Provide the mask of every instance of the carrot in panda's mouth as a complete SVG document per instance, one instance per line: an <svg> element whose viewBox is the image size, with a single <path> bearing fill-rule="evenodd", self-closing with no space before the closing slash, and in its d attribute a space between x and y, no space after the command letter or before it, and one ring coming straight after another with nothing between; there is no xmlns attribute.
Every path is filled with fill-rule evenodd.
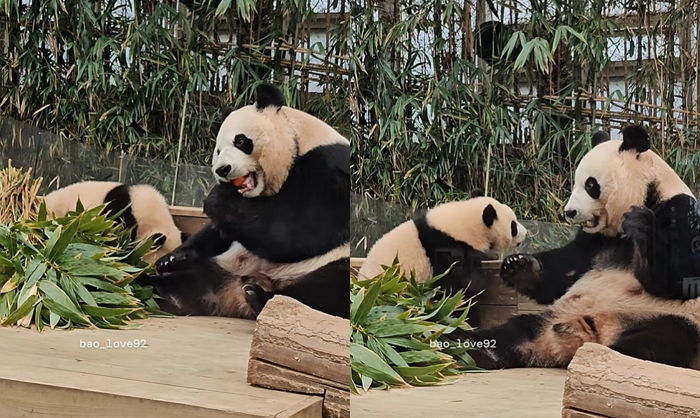
<svg viewBox="0 0 700 418"><path fill-rule="evenodd" d="M255 173L251 171L248 175L235 178L229 181L233 185L237 188L240 193L243 193L247 191L255 189L257 183L257 179Z"/></svg>
<svg viewBox="0 0 700 418"><path fill-rule="evenodd" d="M230 183L234 185L235 187L239 188L245 183L246 179L247 176L240 176L242 177L235 178L231 180L230 179Z"/></svg>

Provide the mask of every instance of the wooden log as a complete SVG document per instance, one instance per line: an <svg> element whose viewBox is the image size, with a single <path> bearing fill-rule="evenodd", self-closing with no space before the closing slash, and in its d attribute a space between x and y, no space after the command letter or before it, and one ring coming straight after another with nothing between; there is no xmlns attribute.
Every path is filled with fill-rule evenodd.
<svg viewBox="0 0 700 418"><path fill-rule="evenodd" d="M569 408L563 408L562 413L562 418L609 418L602 415L587 412Z"/></svg>
<svg viewBox="0 0 700 418"><path fill-rule="evenodd" d="M664 417L677 417L700 416L700 371L675 367L629 357L604 346L587 342L577 352L569 366L564 391L562 416L567 417Z"/></svg>
<svg viewBox="0 0 700 418"><path fill-rule="evenodd" d="M324 396L323 413L324 418L345 418L350 416L349 382L350 378L349 355L349 343L350 325L348 320L323 313L312 309L291 298L277 295L268 302L258 318L251 345L247 379L249 384L273 389Z"/></svg>

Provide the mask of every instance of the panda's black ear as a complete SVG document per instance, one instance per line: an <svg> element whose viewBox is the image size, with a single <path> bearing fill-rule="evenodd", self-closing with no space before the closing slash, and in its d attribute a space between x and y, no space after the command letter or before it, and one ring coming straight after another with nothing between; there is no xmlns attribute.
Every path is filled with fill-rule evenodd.
<svg viewBox="0 0 700 418"><path fill-rule="evenodd" d="M619 149L620 152L631 150L641 153L650 149L650 138L645 128L639 125L630 125L622 130L623 142Z"/></svg>
<svg viewBox="0 0 700 418"><path fill-rule="evenodd" d="M591 141L592 143L592 147L594 147L601 143L605 142L611 139L608 133L604 131L597 131L592 137Z"/></svg>
<svg viewBox="0 0 700 418"><path fill-rule="evenodd" d="M484 196L484 192L482 189L478 188L477 188L472 191L471 196L472 198L476 197L480 197Z"/></svg>
<svg viewBox="0 0 700 418"><path fill-rule="evenodd" d="M283 93L278 87L268 83L261 83L256 90L256 99L255 103L257 109L261 110L270 106L281 107L285 105L285 101Z"/></svg>
<svg viewBox="0 0 700 418"><path fill-rule="evenodd" d="M483 212L482 217L484 223L487 227L491 227L496 219L497 219L497 214L495 208L491 205L493 204L488 204L485 208Z"/></svg>

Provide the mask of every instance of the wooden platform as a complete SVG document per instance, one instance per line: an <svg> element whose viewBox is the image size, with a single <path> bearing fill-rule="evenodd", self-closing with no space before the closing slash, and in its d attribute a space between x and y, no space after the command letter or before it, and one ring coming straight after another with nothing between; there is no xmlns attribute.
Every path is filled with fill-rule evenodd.
<svg viewBox="0 0 700 418"><path fill-rule="evenodd" d="M533 369L512 369L466 374L455 384L442 386L401 389L394 389L387 391L372 390L364 394L351 396L351 415L366 418L384 418L389 417L414 418L446 418L477 417L500 418L561 418L562 400L566 370L562 369Z"/></svg>
<svg viewBox="0 0 700 418"><path fill-rule="evenodd" d="M246 384L246 370L254 322L239 319L208 317L181 317L177 318L150 318L141 329L125 331L97 330L46 330L40 334L34 330L0 327L0 414L3 418L26 417L90 417L119 418L128 416L153 418L284 417L321 418L322 397L308 396L253 387ZM113 348L130 342L134 345L146 344L145 348ZM88 343L98 343L104 348L87 348Z"/></svg>

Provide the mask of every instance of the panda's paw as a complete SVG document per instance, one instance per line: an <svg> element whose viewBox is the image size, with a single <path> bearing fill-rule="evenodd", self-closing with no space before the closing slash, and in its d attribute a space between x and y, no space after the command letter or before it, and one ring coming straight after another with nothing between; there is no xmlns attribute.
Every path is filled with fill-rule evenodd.
<svg viewBox="0 0 700 418"><path fill-rule="evenodd" d="M655 217L654 212L649 208L642 206L634 206L623 216L622 229L622 236L633 241L646 241L653 232Z"/></svg>
<svg viewBox="0 0 700 418"><path fill-rule="evenodd" d="M245 293L245 299L250 308L253 311L255 319L259 315L268 300L272 299L273 294L264 290L263 288L258 285L254 283L247 283L243 285L243 289Z"/></svg>
<svg viewBox="0 0 700 418"><path fill-rule="evenodd" d="M533 256L526 254L516 254L508 256L504 259L501 268L500 274L505 283L511 287L519 291L526 291L534 289L540 281L541 266L538 260Z"/></svg>
<svg viewBox="0 0 700 418"><path fill-rule="evenodd" d="M184 265L198 258L195 250L180 247L157 260L155 265L156 271L160 274L174 272L182 269Z"/></svg>

